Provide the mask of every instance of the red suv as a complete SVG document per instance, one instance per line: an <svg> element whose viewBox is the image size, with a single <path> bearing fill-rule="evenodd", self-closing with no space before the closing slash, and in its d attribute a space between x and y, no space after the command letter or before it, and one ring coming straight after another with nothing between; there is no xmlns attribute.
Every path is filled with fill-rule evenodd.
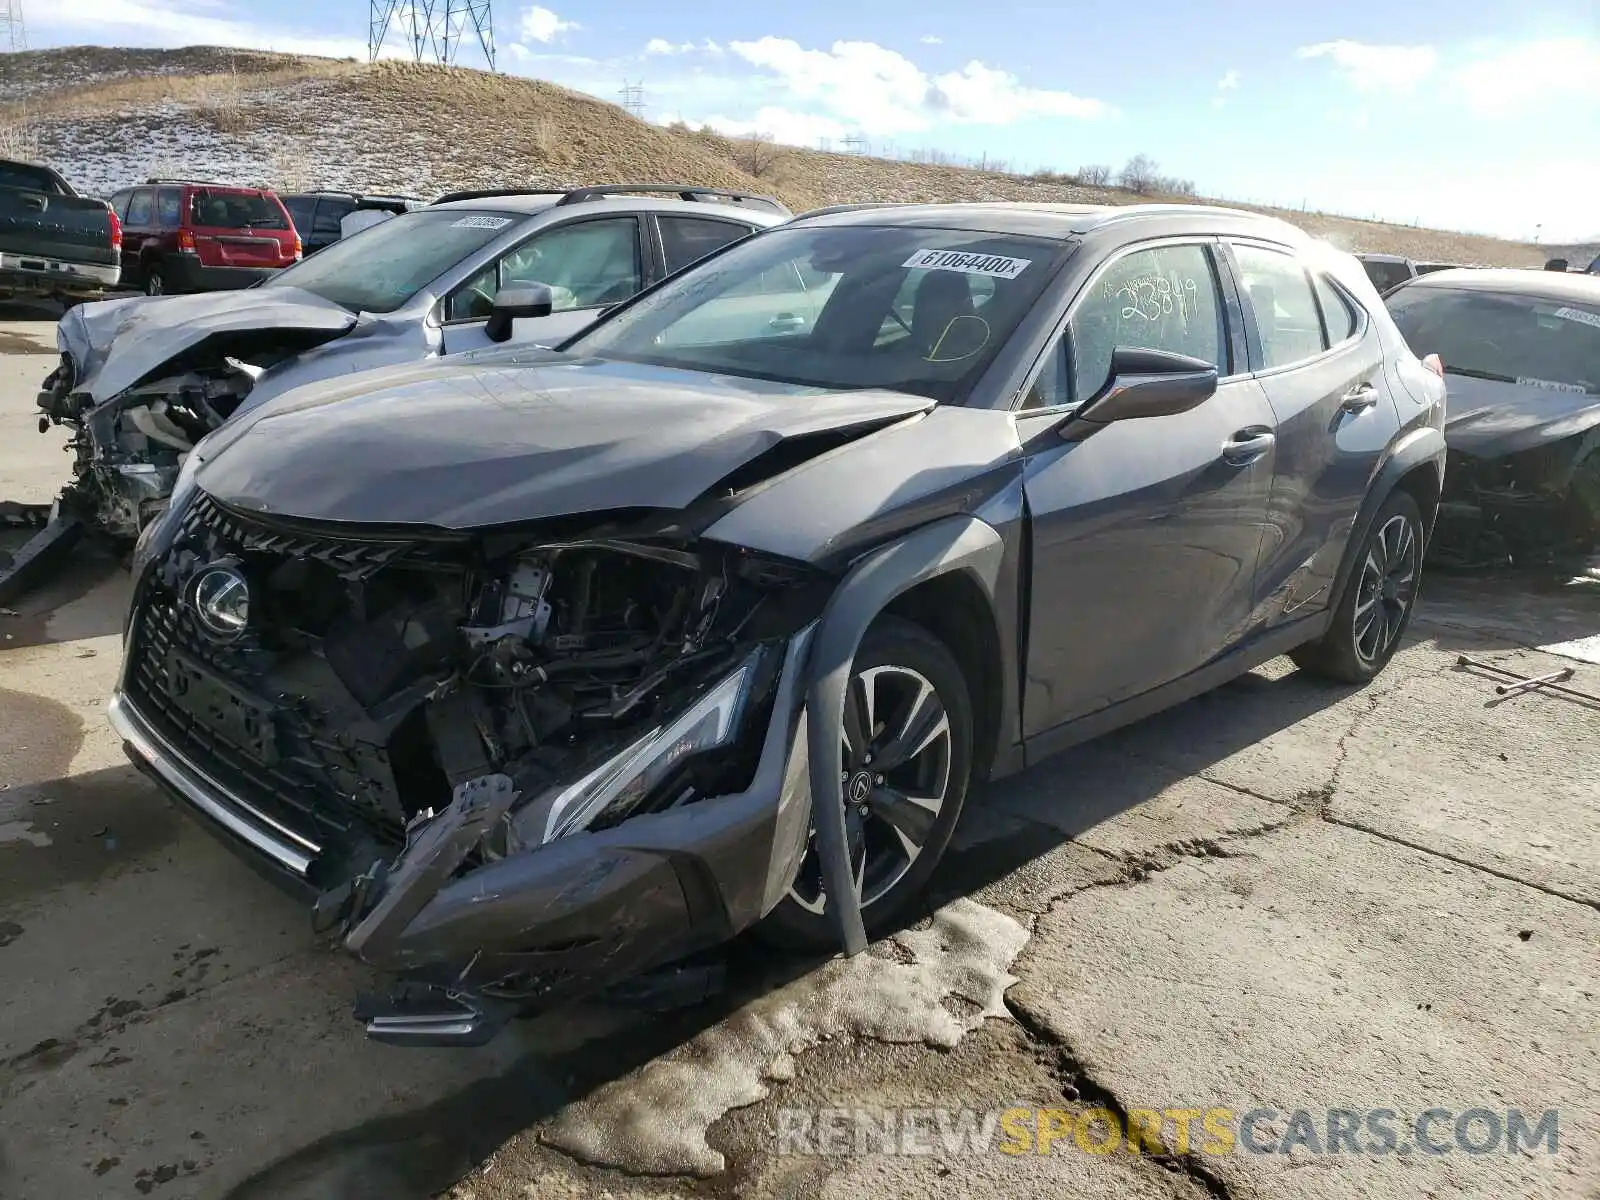
<svg viewBox="0 0 1600 1200"><path fill-rule="evenodd" d="M122 278L126 285L140 287L149 295L243 288L302 258L302 242L285 207L273 190L151 178L146 184L116 192L110 202L123 225Z"/></svg>

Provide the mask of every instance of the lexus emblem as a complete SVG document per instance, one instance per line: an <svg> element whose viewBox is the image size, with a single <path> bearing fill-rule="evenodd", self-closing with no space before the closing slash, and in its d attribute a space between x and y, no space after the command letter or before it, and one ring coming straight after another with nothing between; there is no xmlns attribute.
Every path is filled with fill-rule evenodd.
<svg viewBox="0 0 1600 1200"><path fill-rule="evenodd" d="M243 633L249 621L250 599L248 582L237 569L227 566L216 566L205 569L196 579L191 594L191 604L197 619L206 632L219 640L231 640Z"/></svg>
<svg viewBox="0 0 1600 1200"><path fill-rule="evenodd" d="M849 787L849 796L851 803L862 804L866 802L872 790L872 778L867 772L858 772L852 777Z"/></svg>

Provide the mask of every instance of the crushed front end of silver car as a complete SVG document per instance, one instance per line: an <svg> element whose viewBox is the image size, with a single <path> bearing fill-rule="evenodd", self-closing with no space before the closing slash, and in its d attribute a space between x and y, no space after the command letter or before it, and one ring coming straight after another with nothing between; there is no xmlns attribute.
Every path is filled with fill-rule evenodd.
<svg viewBox="0 0 1600 1200"><path fill-rule="evenodd" d="M499 532L425 534L260 517L230 508L188 487L141 547L123 672L110 714L133 762L243 849L314 899L317 926L398 980L394 992L364 1000L357 1011L372 1038L404 1044L473 1044L488 1039L512 1013L609 985L728 939L779 903L805 851L810 819L800 660L829 589L807 568L713 544L622 527L602 514Z"/></svg>
<svg viewBox="0 0 1600 1200"><path fill-rule="evenodd" d="M0 562L0 604L35 588L85 534L125 550L165 507L184 460L199 441L232 417L266 372L347 333L357 321L354 315L297 289L279 288L227 294L109 300L71 308L57 325L58 362L41 383L37 398L40 433L69 429L70 475L52 505L0 505L6 523L43 527L8 563Z"/></svg>

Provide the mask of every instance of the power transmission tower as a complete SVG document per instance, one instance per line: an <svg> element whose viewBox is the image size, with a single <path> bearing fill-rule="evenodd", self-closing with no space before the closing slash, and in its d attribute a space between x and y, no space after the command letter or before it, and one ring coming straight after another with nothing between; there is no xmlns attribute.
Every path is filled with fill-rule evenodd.
<svg viewBox="0 0 1600 1200"><path fill-rule="evenodd" d="M630 84L625 81L624 86L619 91L622 101L622 107L632 116L642 121L645 107L644 94L642 84Z"/></svg>
<svg viewBox="0 0 1600 1200"><path fill-rule="evenodd" d="M27 37L23 9L23 0L0 0L0 39L4 40L9 51L24 51L28 49Z"/></svg>
<svg viewBox="0 0 1600 1200"><path fill-rule="evenodd" d="M851 134L842 139L842 145L848 153L866 154L868 148L868 144L865 139L858 134Z"/></svg>
<svg viewBox="0 0 1600 1200"><path fill-rule="evenodd" d="M392 32L403 38L414 62L432 61L447 65L457 64L461 43L474 35L490 70L496 71L492 0L369 0L369 59L376 60L385 41ZM0 0L0 3L20 3L20 0Z"/></svg>

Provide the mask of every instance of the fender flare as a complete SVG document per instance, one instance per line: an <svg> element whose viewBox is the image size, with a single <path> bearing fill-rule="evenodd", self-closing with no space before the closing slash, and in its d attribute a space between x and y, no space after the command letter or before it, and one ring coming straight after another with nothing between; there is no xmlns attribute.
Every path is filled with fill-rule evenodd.
<svg viewBox="0 0 1600 1200"><path fill-rule="evenodd" d="M893 599L921 583L959 570L973 577L993 606L1004 550L1003 538L992 526L972 516L952 516L920 528L862 557L847 573L818 619L805 674L810 793L824 888L837 902L829 906L844 952L851 957L866 949L867 942L859 901L851 876L844 820L840 737L846 693L854 658L867 628Z"/></svg>
<svg viewBox="0 0 1600 1200"><path fill-rule="evenodd" d="M1329 613L1334 612L1341 601L1355 564L1356 555L1379 511L1398 485L1400 479L1418 467L1432 462L1436 469L1437 481L1442 491L1447 445L1443 431L1433 426L1424 426L1403 435L1379 468L1360 507L1338 568L1330 598ZM1430 520L1424 536L1431 538L1432 524Z"/></svg>

